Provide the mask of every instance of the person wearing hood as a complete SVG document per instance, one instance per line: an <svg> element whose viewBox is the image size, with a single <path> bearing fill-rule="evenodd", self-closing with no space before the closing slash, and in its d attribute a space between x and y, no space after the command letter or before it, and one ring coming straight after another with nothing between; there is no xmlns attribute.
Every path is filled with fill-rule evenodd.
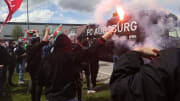
<svg viewBox="0 0 180 101"><path fill-rule="evenodd" d="M123 54L114 61L114 68L110 81L110 88L112 101L180 101L180 53L180 49L174 48L167 49L160 51L156 49L144 47L138 47L131 51L127 52ZM146 58L152 61L149 63L145 64L142 57Z"/></svg>
<svg viewBox="0 0 180 101"><path fill-rule="evenodd" d="M101 50L102 52L101 47L103 47L105 41L111 38L113 34L114 29L113 31L111 31L102 36L102 38L98 39L94 45L89 49L84 49L77 51L72 51L72 44L70 39L65 35L63 33L58 36L56 40L54 46L54 50L52 54L47 57L45 57L41 64L40 72L38 77L41 84L41 85L45 86L46 90L46 97L48 101L77 101L76 95L77 93L77 89L76 89L78 85L77 82L78 79L79 81L79 73L81 70L81 66L82 61L85 61L91 57L95 53L99 53Z"/></svg>
<svg viewBox="0 0 180 101"><path fill-rule="evenodd" d="M36 38L33 38L31 41L31 43L32 45L27 46L27 66L26 71L30 73L31 80L31 84L29 85L32 86L28 88L30 88L31 96L32 101L40 101L41 91L42 93L42 88L43 86L39 84L38 77L40 72L39 72L41 65L40 66L43 54L42 48L46 45L48 44L49 30L49 29L47 26L46 29L45 35L41 42L40 41L39 32L36 30L35 29Z"/></svg>

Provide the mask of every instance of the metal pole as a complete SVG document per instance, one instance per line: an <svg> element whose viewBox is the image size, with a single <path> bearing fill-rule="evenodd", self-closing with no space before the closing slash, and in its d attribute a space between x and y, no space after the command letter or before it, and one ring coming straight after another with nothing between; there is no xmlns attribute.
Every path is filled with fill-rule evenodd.
<svg viewBox="0 0 180 101"><path fill-rule="evenodd" d="M28 31L30 29L29 26L29 4L28 0L27 1L27 21Z"/></svg>

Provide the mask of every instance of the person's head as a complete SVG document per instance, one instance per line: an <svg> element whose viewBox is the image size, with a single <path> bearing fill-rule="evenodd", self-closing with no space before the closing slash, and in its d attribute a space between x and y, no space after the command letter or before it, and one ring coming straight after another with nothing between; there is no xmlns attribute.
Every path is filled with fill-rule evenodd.
<svg viewBox="0 0 180 101"><path fill-rule="evenodd" d="M31 40L31 44L34 45L36 45L40 43L40 38L38 37L39 38L34 38Z"/></svg>
<svg viewBox="0 0 180 101"><path fill-rule="evenodd" d="M14 46L14 42L13 41L9 41L9 46L11 46L9 47Z"/></svg>
<svg viewBox="0 0 180 101"><path fill-rule="evenodd" d="M0 41L0 45L2 45L3 41L1 39Z"/></svg>
<svg viewBox="0 0 180 101"><path fill-rule="evenodd" d="M18 46L23 46L23 42L21 41L19 41L18 44Z"/></svg>
<svg viewBox="0 0 180 101"><path fill-rule="evenodd" d="M54 50L57 51L70 52L72 51L72 43L70 39L65 35L62 33L57 37L57 38L55 42Z"/></svg>
<svg viewBox="0 0 180 101"><path fill-rule="evenodd" d="M76 44L78 40L77 39L77 35L75 34L69 34L68 37L74 45L75 44Z"/></svg>

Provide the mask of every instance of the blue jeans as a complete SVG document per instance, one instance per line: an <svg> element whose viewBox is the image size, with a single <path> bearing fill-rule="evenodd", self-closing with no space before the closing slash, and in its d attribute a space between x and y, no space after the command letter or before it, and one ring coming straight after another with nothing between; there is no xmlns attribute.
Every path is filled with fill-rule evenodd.
<svg viewBox="0 0 180 101"><path fill-rule="evenodd" d="M20 65L16 64L16 73L19 73L19 66Z"/></svg>
<svg viewBox="0 0 180 101"><path fill-rule="evenodd" d="M4 85L4 84L6 80L6 76L7 68L6 67L2 67L1 69L0 67L0 94L5 90Z"/></svg>
<svg viewBox="0 0 180 101"><path fill-rule="evenodd" d="M118 64L120 56L113 56L113 71L115 69L117 64Z"/></svg>
<svg viewBox="0 0 180 101"><path fill-rule="evenodd" d="M19 81L23 81L24 80L23 76L24 76L25 67L24 69L25 62L24 58L22 61L17 64L17 65L19 69Z"/></svg>

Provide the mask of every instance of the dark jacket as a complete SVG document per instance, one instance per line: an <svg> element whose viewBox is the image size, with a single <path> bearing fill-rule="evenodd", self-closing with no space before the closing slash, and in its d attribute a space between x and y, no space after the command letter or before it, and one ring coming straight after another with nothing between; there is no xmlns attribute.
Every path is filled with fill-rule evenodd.
<svg viewBox="0 0 180 101"><path fill-rule="evenodd" d="M17 62L22 62L23 60L24 58L25 60L25 56L21 56L25 53L25 51L24 47L18 46L15 51L15 53L17 57Z"/></svg>
<svg viewBox="0 0 180 101"><path fill-rule="evenodd" d="M37 44L30 45L28 46L26 51L27 53L27 60L26 58L27 64L28 64L26 69L30 74L32 82L31 95L31 97L32 101L40 101L41 94L42 90L42 85L40 85L38 77L40 74L41 63L42 61L43 49L42 51L43 46L44 46L48 43L41 41L43 42L38 43L34 42L32 42ZM40 38L38 37L39 38L35 38L35 40Z"/></svg>
<svg viewBox="0 0 180 101"><path fill-rule="evenodd" d="M118 58L115 59L114 69L111 78L110 82L111 96L113 101L180 101L180 49L169 49L160 52L160 56L154 59L152 63L150 64L144 64L142 59L139 54L139 53L133 51L123 55Z"/></svg>
<svg viewBox="0 0 180 101"><path fill-rule="evenodd" d="M38 75L39 73L39 69L41 65L41 63L43 52L42 54L43 50L42 52L43 45L44 46L48 44L45 42L40 42L39 44L32 46L31 45L27 47L27 52L26 50L27 54L27 64L28 64L26 69L31 75L32 76Z"/></svg>
<svg viewBox="0 0 180 101"><path fill-rule="evenodd" d="M49 44L51 45L47 45L43 47L43 56L41 57L45 57L50 55L51 54L51 50L54 46L54 44Z"/></svg>
<svg viewBox="0 0 180 101"><path fill-rule="evenodd" d="M10 64L9 68L14 69L16 65L16 60L17 62L16 57L14 50L14 47L12 46L10 46L6 48L11 60L11 64Z"/></svg>
<svg viewBox="0 0 180 101"><path fill-rule="evenodd" d="M102 39L98 41L97 41L95 45L92 48L85 50L82 49L78 51L66 52L59 51L54 50L54 52L48 57L44 60L41 67L39 79L44 86L45 84L46 90L47 99L49 99L49 101L63 101L71 99L75 97L76 95L77 90L76 87L78 86L75 81L79 79L79 73L81 70L81 62L85 61L91 57L95 52L100 51L101 46L103 46L104 42L104 40ZM62 47L62 42L61 45Z"/></svg>
<svg viewBox="0 0 180 101"><path fill-rule="evenodd" d="M5 48L2 46L0 46L0 65L11 65L12 63L12 59Z"/></svg>

